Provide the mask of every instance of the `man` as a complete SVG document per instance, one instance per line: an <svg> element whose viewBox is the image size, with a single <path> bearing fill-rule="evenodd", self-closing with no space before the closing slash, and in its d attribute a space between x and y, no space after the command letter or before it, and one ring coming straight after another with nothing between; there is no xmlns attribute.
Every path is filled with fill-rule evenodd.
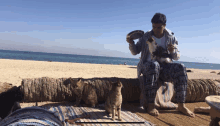
<svg viewBox="0 0 220 126"><path fill-rule="evenodd" d="M129 48L132 54L135 55L139 54L141 51L141 57L137 67L138 73L138 77L140 80L140 75L143 74L144 80L144 84L146 95L145 93L148 102L148 106L147 111L150 115L158 116L159 114L158 110L155 107L154 102L156 95L157 90L158 88L157 83L159 76L164 81L169 82L173 82L175 91L176 91L176 97L175 97L178 103L178 107L177 110L189 116L194 117L195 117L194 113L189 110L184 104L186 95L187 85L187 79L188 79L185 66L183 64L175 63L164 64L160 64L156 61L151 61L150 59L151 55L149 51L149 48L146 42L150 37L153 37L159 46L161 46L165 49L166 49L168 54L170 54L172 59L177 61L180 57L179 53L177 48L178 42L172 32L165 28L166 26L166 17L165 15L160 13L156 13L153 17L151 21L153 29L152 30L145 33L139 40L136 44L134 43L133 39L128 37L126 40L129 44ZM159 69L162 67L164 69Z"/></svg>

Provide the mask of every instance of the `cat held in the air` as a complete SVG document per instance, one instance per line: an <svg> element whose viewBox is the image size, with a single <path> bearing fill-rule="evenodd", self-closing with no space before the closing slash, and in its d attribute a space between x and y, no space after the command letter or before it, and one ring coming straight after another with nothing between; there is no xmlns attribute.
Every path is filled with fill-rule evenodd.
<svg viewBox="0 0 220 126"><path fill-rule="evenodd" d="M156 40L155 42L154 38L150 37L146 42L147 43L149 47L149 51L151 55L151 61L157 61L161 63L170 63L171 61L170 55L166 53L166 50L162 47L157 45Z"/></svg>
<svg viewBox="0 0 220 126"><path fill-rule="evenodd" d="M113 82L112 84L112 88L110 92L109 93L109 94L105 103L105 108L106 112L110 115L112 114L112 120L115 120L115 115L118 116L118 120L121 121L121 113L122 97L121 90L123 86L121 82L120 81L119 79L117 82Z"/></svg>

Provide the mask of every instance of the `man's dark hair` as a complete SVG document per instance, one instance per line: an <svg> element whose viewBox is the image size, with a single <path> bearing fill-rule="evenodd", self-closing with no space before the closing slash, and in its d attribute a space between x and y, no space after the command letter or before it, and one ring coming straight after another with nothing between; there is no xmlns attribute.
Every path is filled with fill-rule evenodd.
<svg viewBox="0 0 220 126"><path fill-rule="evenodd" d="M158 24L160 23L164 25L166 24L166 16L164 14L160 13L156 13L151 20L151 23L155 23Z"/></svg>

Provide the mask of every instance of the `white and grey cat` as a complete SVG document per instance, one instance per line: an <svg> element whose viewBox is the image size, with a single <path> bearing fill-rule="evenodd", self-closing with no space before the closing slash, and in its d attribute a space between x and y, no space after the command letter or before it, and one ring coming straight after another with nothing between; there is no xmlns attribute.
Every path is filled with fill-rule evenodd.
<svg viewBox="0 0 220 126"><path fill-rule="evenodd" d="M163 59L162 54L166 52L165 48L164 50L163 47L157 45L156 40L155 42L154 38L150 37L146 42L147 43L149 47L149 51L151 54L151 59L149 60L153 61L157 61L161 63L170 63L171 61L171 59L169 58L164 58Z"/></svg>

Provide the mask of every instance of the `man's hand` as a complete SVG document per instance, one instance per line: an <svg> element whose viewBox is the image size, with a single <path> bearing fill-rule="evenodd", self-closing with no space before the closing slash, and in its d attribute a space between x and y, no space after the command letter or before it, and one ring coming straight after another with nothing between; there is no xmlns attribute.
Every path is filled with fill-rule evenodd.
<svg viewBox="0 0 220 126"><path fill-rule="evenodd" d="M168 46L168 51L172 53L173 52L175 48L174 45L170 44Z"/></svg>
<svg viewBox="0 0 220 126"><path fill-rule="evenodd" d="M132 38L128 37L126 37L126 41L130 44L134 44L134 42Z"/></svg>

